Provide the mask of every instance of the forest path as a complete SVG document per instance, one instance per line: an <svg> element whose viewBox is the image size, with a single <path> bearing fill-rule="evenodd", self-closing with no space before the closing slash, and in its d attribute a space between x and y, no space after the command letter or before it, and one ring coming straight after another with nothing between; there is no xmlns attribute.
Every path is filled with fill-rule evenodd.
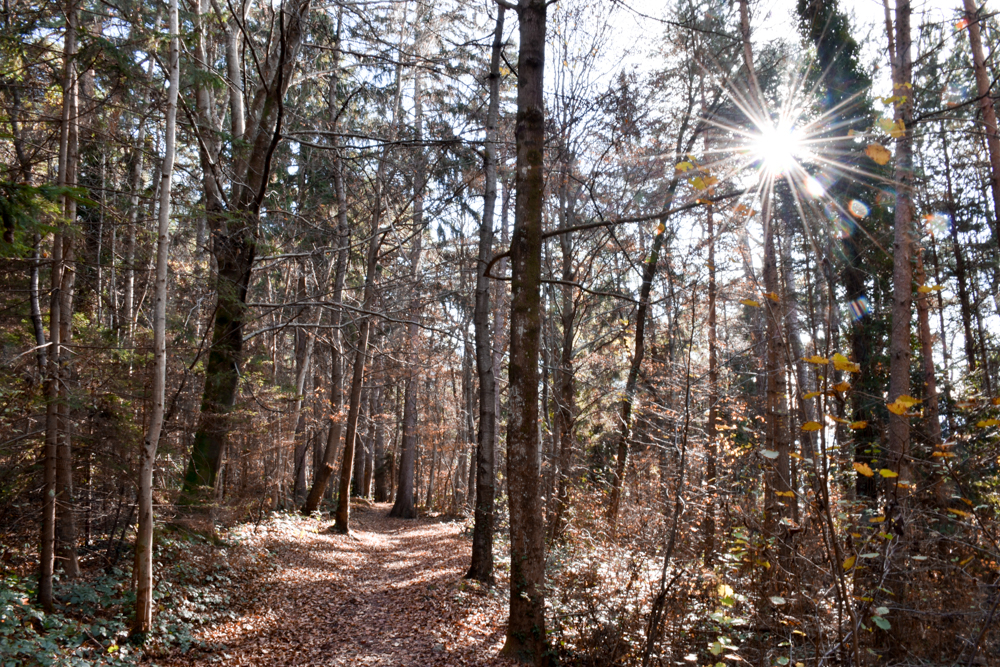
<svg viewBox="0 0 1000 667"><path fill-rule="evenodd" d="M386 518L389 504L376 504L370 507L353 507L351 535L331 534L329 522L291 516L269 522L268 548L277 553L279 568L270 576L269 591L242 616L199 632L199 640L227 647L222 651L169 661L176 665L370 665L387 666L454 665L512 665L496 656L503 643L506 615L506 596L462 579L470 561L471 541L461 536L462 523L430 518L407 520Z"/></svg>

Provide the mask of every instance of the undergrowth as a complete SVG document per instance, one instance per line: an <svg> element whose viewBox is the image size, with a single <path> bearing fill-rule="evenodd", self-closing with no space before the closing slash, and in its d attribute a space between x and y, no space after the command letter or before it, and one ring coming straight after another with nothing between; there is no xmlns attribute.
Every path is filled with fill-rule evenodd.
<svg viewBox="0 0 1000 667"><path fill-rule="evenodd" d="M33 667L37 666L82 667L138 664L193 650L214 651L226 650L224 646L210 645L195 638L197 628L234 618L265 589L259 583L276 566L271 552L254 537L253 526L244 526L224 534L222 539L210 540L198 535L175 532L158 533L155 541L155 610L153 630L145 637L129 636L136 595L131 588L131 568L90 569L79 580L56 579L54 586L55 610L46 614L36 602L36 577L6 572L0 579L0 667Z"/></svg>

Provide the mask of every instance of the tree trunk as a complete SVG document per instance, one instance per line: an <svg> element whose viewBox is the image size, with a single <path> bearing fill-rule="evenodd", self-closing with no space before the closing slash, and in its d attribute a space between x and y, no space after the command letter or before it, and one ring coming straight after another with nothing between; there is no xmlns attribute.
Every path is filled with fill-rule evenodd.
<svg viewBox="0 0 1000 667"><path fill-rule="evenodd" d="M71 377L69 349L66 347L72 336L73 295L77 271L73 248L74 232L59 234L62 248L60 282L52 297L58 298L60 352L56 359L58 366L57 407L58 419L57 434L55 502L56 508L56 561L61 563L68 577L76 578L80 573L76 544L77 536L73 482L71 402L69 392L69 382ZM79 107L78 76L75 70L75 64L71 64L69 78L69 119L65 165L65 186L76 187L78 182L79 154ZM73 225L77 222L77 204L73 197L63 197L63 213L66 224ZM75 4L71 9L74 37L74 58L78 15Z"/></svg>
<svg viewBox="0 0 1000 667"><path fill-rule="evenodd" d="M539 408L538 404L539 354L541 323L540 285L544 195L544 75L546 16L547 3L543 0L524 0L518 5L519 35L516 140L516 190L515 221L511 246L511 299L509 389L510 415L507 434L507 471L510 525L510 577L509 620L502 654L539 665L549 664L544 612L544 570L545 564L544 521L540 493Z"/></svg>
<svg viewBox="0 0 1000 667"><path fill-rule="evenodd" d="M554 469L556 478L553 491L554 505L550 522L550 536L553 541L560 536L565 524L565 514L568 508L570 475L573 456L575 423L577 412L573 367L574 353L576 306L573 296L573 288L568 284L576 280L573 265L573 244L569 234L561 234L559 238L562 260L562 279L566 284L561 285L561 313L562 335L560 355L554 375L555 423L554 433L558 440ZM565 174L560 184L560 225L569 226L575 225L575 212L576 190L571 197L567 194L569 174ZM566 166L572 170L572 163Z"/></svg>
<svg viewBox="0 0 1000 667"><path fill-rule="evenodd" d="M912 299L912 270L911 263L913 243L912 234L913 207L912 200L913 173L912 164L912 65L910 51L910 0L897 0L895 40L897 77L894 82L896 94L905 96L905 102L896 105L895 119L903 123L906 131L897 139L895 161L896 202L894 224L893 259L893 301L890 343L890 378L888 402L893 403L901 396L909 394L910 376L910 346ZM889 453L889 467L899 474L898 482L908 482L910 478L908 459L910 443L910 425L908 416L890 413L888 431ZM896 501L899 487L893 484L894 492L889 495ZM902 534L902 525L896 525L897 534Z"/></svg>
<svg viewBox="0 0 1000 667"><path fill-rule="evenodd" d="M707 442L705 480L707 502L702 553L705 567L711 567L715 558L716 500L719 496L718 491L717 469L719 422L718 342L717 337L717 289L715 255L716 243L714 221L714 206L708 205L706 212L706 232L708 247L708 323L709 370ZM708 137L706 133L705 152L709 154Z"/></svg>
<svg viewBox="0 0 1000 667"><path fill-rule="evenodd" d="M332 418L321 464L314 473L313 485L302 509L303 514L308 515L317 509L322 499L332 472L343 429L343 367L344 357L341 324L343 316L342 299L347 270L350 241L350 233L348 225L348 205L344 183L344 163L340 156L340 150L333 150L333 177L335 194L337 199L337 233L338 251L334 273L333 308L331 319L331 385L330 406ZM339 73L340 35L341 24L338 18L337 46L335 51L334 72L330 79L329 103L332 131L336 132L339 105L337 91Z"/></svg>
<svg viewBox="0 0 1000 667"><path fill-rule="evenodd" d="M49 315L50 333L49 337L48 370L46 381L46 428L44 454L44 477L38 601L47 612L53 611L52 585L55 563L56 527L57 462L59 438L59 403L60 386L59 359L62 354L60 334L60 291L64 267L62 257L64 226L60 226L53 235L52 250L50 310ZM68 170L70 138L70 125L76 120L73 114L73 101L75 86L76 6L69 6L67 13L67 26L64 38L63 73L63 103L61 123L57 185L68 186ZM67 208L67 198L63 197L63 210Z"/></svg>
<svg viewBox="0 0 1000 667"><path fill-rule="evenodd" d="M354 497L366 497L364 482L367 451L364 434L368 427L371 398L371 387L363 387L361 402L361 413L359 417L359 431L355 440L351 492Z"/></svg>
<svg viewBox="0 0 1000 667"><path fill-rule="evenodd" d="M167 368L166 345L166 313L172 173L175 157L176 119L179 83L179 33L178 0L171 0L170 6L169 25L171 38L169 50L169 86L167 98L164 157L162 166L158 223L153 327L154 374L151 390L151 409L149 425L140 458L138 506L139 512L135 551L136 609L132 627L134 633L146 634L151 630L153 607L153 478L158 444L164 421L165 387Z"/></svg>
<svg viewBox="0 0 1000 667"><path fill-rule="evenodd" d="M979 100L990 164L990 185L994 208L994 221L995 227L993 231L995 242L1000 243L1000 139L996 114L991 92L991 83L990 74L987 68L981 36L980 23L982 16L982 9L977 10L974 0L963 0L966 26L968 31Z"/></svg>
<svg viewBox="0 0 1000 667"><path fill-rule="evenodd" d="M196 432L181 494L181 504L205 504L212 498L216 479L231 427L229 415L235 405L243 348L243 326L246 316L246 299L256 252L257 220L269 180L274 147L280 138L284 96L292 77L303 38L304 24L312 0L297 0L286 9L284 5L280 9L281 35L275 50L265 62L261 80L250 107L243 146L234 150L232 171L235 175L230 196L230 211L226 211L216 177L219 154L214 140L206 141L212 131L209 92L205 83L197 88L197 102L201 139L202 166L205 173L207 218L213 233L213 252L217 261L217 302L212 340L207 363L199 426ZM194 59L200 63L207 63L202 16L196 16L197 37ZM196 0L200 13L203 0Z"/></svg>
<svg viewBox="0 0 1000 667"><path fill-rule="evenodd" d="M409 519L416 517L415 500L413 496L417 419L417 350L419 329L416 322L420 311L419 304L410 307L410 322L407 326L406 345L407 356L402 437L402 451L400 460L396 498L388 516ZM421 239L423 231L423 192L426 178L424 157L420 155L417 159L414 180L413 223L414 227L413 246L411 250L411 278L413 285L413 299L419 298L417 281L421 254ZM418 143L422 140L422 94L420 73L418 69L414 77L415 136Z"/></svg>
<svg viewBox="0 0 1000 667"><path fill-rule="evenodd" d="M496 371L490 328L490 286L484 272L491 256L494 236L493 223L497 192L497 125L499 114L500 60L502 51L505 8L498 5L492 48L489 78L489 103L487 113L484 165L485 179L483 218L480 227L473 321L474 327L476 368L479 388L479 420L475 457L475 496L472 559L465 577L488 583L493 582L493 542L495 489L496 395ZM473 482L470 471L470 495Z"/></svg>

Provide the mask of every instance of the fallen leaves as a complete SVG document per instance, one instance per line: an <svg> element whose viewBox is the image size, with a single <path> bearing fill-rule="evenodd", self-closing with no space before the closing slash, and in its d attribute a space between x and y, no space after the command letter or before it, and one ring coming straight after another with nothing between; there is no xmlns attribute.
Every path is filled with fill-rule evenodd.
<svg viewBox="0 0 1000 667"><path fill-rule="evenodd" d="M272 587L266 599L241 615L199 633L206 644L225 647L223 653L206 654L193 652L156 663L163 665L208 665L222 657L227 665L434 665L514 665L497 655L503 643L506 614L506 589L501 583L491 590L462 578L468 565L470 543L460 537L461 523L427 519L408 521L385 518L389 505L357 508L352 514L353 532L349 535L328 534L316 520L289 515L260 528L266 535L267 548L275 552L280 565L267 584Z"/></svg>

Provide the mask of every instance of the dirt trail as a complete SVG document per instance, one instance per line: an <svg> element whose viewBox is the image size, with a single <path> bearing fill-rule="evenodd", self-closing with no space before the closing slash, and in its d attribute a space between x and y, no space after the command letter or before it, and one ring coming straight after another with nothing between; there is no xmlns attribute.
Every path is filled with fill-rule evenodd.
<svg viewBox="0 0 1000 667"><path fill-rule="evenodd" d="M470 541L460 536L461 524L431 519L405 521L384 517L390 505L375 505L370 508L355 508L352 514L352 533L348 536L327 533L330 522L295 518L273 521L268 527L268 548L277 551L280 566L267 583L271 589L250 610L232 621L200 631L199 640L227 647L212 654L202 653L168 661L172 665L372 665L385 666L452 665L513 665L496 657L503 643L507 597L500 591L490 592L461 578L469 563Z"/></svg>

